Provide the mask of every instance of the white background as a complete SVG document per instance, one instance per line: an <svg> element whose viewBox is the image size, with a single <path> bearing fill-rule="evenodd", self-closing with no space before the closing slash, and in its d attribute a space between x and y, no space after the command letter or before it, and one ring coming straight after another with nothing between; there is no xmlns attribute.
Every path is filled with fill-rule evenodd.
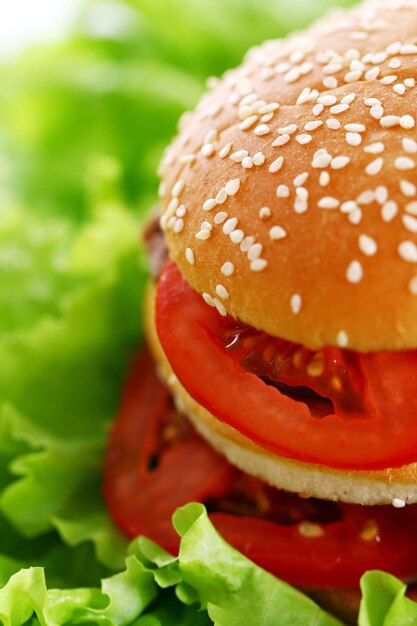
<svg viewBox="0 0 417 626"><path fill-rule="evenodd" d="M61 38L64 33L70 28L82 0L0 0L0 58L8 58L32 43L40 41L54 41Z"/></svg>

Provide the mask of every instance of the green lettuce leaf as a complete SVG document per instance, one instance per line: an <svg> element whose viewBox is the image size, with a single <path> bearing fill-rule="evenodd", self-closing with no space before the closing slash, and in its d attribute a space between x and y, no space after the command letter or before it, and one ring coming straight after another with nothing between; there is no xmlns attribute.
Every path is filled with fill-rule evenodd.
<svg viewBox="0 0 417 626"><path fill-rule="evenodd" d="M370 571L363 576L361 582L362 598L359 617L359 626L410 626L417 623L417 603L405 596L407 586L402 582L390 574L380 571Z"/></svg>
<svg viewBox="0 0 417 626"><path fill-rule="evenodd" d="M178 510L174 517L176 527L182 538L178 557L173 557L150 541L142 537L131 543L123 571L103 580L100 588L48 589L43 569L34 567L20 570L0 590L0 620L4 626L22 626L30 620L43 626L60 626L66 624L97 624L103 626L126 626L133 623L137 626L232 626L236 624L248 626L271 626L291 624L291 626L340 626L340 622L323 611L309 598L262 570L232 548L220 537L212 525L203 506L196 504L190 504Z"/></svg>

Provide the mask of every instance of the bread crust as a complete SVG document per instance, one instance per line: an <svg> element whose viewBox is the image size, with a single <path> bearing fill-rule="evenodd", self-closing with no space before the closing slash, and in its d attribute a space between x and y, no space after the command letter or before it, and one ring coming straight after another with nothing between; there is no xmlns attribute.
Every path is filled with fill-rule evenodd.
<svg viewBox="0 0 417 626"><path fill-rule="evenodd" d="M417 133L416 129L417 33L417 2L378 0L348 12L338 12L314 25L309 30L280 41L270 41L250 51L240 67L225 74L202 99L196 111L183 117L179 134L167 152L161 168L164 215L162 219L170 254L193 289L209 295L221 310L258 329L314 349L337 345L363 351L417 349Z"/></svg>
<svg viewBox="0 0 417 626"><path fill-rule="evenodd" d="M390 504L396 499L405 503L417 503L417 462L402 467L373 471L346 471L298 461L276 455L260 447L229 426L221 422L193 399L187 392L174 374L157 336L154 318L155 288L149 285L144 316L147 341L158 366L159 374L169 387L178 407L190 420L198 432L217 450L227 458L229 462L243 471L253 475L278 488L305 495L329 500L349 502L367 505Z"/></svg>

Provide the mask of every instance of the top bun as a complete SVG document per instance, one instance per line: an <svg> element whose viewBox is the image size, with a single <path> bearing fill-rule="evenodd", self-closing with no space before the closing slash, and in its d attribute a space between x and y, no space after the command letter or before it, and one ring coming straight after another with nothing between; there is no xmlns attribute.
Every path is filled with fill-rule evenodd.
<svg viewBox="0 0 417 626"><path fill-rule="evenodd" d="M417 0L375 0L348 11L336 11L304 32L282 40L269 41L249 51L242 65L211 83L195 112L182 117L180 133L166 153L161 168L164 213L161 220L170 252L189 284L219 310L268 333L315 349L336 345L362 351L417 348L417 125Z"/></svg>

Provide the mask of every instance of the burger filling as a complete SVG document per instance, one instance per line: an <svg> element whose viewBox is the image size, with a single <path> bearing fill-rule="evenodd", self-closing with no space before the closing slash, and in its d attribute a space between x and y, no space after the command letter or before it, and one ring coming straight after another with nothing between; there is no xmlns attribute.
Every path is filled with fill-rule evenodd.
<svg viewBox="0 0 417 626"><path fill-rule="evenodd" d="M109 510L119 527L130 537L142 534L156 541L175 554L178 548L178 537L172 528L171 517L176 508L190 501L200 501L206 505L212 521L227 541L255 562L277 576L296 585L312 588L356 588L363 573L369 569L383 569L409 581L417 575L417 505L412 505L400 510L389 506L370 507L305 498L274 489L234 468L199 436L173 405L169 392L159 380L149 354L145 351L135 360L126 386L121 408L110 438L104 469L105 478L104 493Z"/></svg>
<svg viewBox="0 0 417 626"><path fill-rule="evenodd" d="M305 347L266 334L221 314L221 308L207 306L207 302L184 281L178 268L172 261L167 261L159 280L156 301L156 323L159 339L173 370L188 393L214 416L265 449L281 456L340 469L374 470L403 465L417 460L416 398L417 394L417 351L361 353L337 348L327 348L314 352Z"/></svg>

